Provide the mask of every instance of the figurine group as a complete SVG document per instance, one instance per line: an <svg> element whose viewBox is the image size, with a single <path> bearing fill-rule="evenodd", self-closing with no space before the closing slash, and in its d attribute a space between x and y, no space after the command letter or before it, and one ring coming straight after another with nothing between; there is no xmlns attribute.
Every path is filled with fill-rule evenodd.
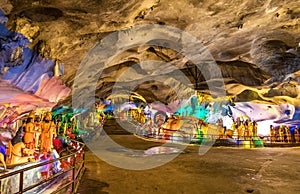
<svg viewBox="0 0 300 194"><path fill-rule="evenodd" d="M42 152L49 152L53 148L52 141L53 139L56 135L56 127L53 121L52 120L52 116L50 112L46 113L46 114L43 121L41 121L40 117L35 118L34 112L31 112L28 117L25 127L24 142L27 149L34 150L39 150Z"/></svg>
<svg viewBox="0 0 300 194"><path fill-rule="evenodd" d="M42 122L40 117L36 117L33 111L29 114L26 122L23 127L18 130L15 136L12 140L8 142L8 145L6 151L6 164L10 164L12 165L16 164L25 163L31 160L34 160L34 154L38 151L45 154L52 151L53 146L53 139L56 135L56 128L54 123L52 120L51 112L48 113L47 112ZM24 127L24 137L23 134L23 129Z"/></svg>
<svg viewBox="0 0 300 194"><path fill-rule="evenodd" d="M293 131L290 127L291 126L285 125L287 126L280 125L279 127L275 127L271 125L270 126L270 137L271 142L285 142L289 143L294 142L300 142L300 137L299 128L300 127L296 126Z"/></svg>

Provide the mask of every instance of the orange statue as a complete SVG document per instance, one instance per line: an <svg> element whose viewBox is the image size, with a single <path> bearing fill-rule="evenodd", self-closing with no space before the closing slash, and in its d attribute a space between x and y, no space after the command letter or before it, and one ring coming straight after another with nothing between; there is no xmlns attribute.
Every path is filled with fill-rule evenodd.
<svg viewBox="0 0 300 194"><path fill-rule="evenodd" d="M33 122L34 116L34 112L31 112L28 117L27 122L25 126L24 142L26 146L26 148L30 149L34 149L35 147L35 133L34 129L35 127Z"/></svg>
<svg viewBox="0 0 300 194"><path fill-rule="evenodd" d="M270 127L270 132L271 140L270 138L271 142L275 142L276 141L275 134L275 130L271 124Z"/></svg>
<svg viewBox="0 0 300 194"><path fill-rule="evenodd" d="M298 142L299 142L300 139L299 128L300 127L296 126L294 132L295 141Z"/></svg>
<svg viewBox="0 0 300 194"><path fill-rule="evenodd" d="M250 120L248 123L249 136L251 140L253 140L254 134L254 127L252 122Z"/></svg>
<svg viewBox="0 0 300 194"><path fill-rule="evenodd" d="M244 132L245 128L243 123L242 121L238 127L238 139L240 139L244 137Z"/></svg>
<svg viewBox="0 0 300 194"><path fill-rule="evenodd" d="M53 137L57 136L56 135L56 131L54 122L52 120L52 116L50 112L48 112L45 117L43 122L41 124L41 128L42 132L40 137L41 139L40 150L44 152L50 152L53 147L53 141L52 143Z"/></svg>
<svg viewBox="0 0 300 194"><path fill-rule="evenodd" d="M287 125L285 128L286 141L289 143L291 142L291 138L290 127Z"/></svg>
<svg viewBox="0 0 300 194"><path fill-rule="evenodd" d="M7 153L6 163L12 165L16 164L20 164L29 162L29 159L34 158L33 156L24 156L23 154L23 150L27 148L26 147L24 143L22 142L17 143L13 145L10 140L10 142L8 144L7 150L6 155Z"/></svg>
<svg viewBox="0 0 300 194"><path fill-rule="evenodd" d="M234 121L233 120L231 127L232 132L233 130L233 138L236 139L237 139L238 131L237 130L237 126L236 128L237 123Z"/></svg>
<svg viewBox="0 0 300 194"><path fill-rule="evenodd" d="M283 142L284 140L284 127L281 125L280 124L279 131L280 142Z"/></svg>

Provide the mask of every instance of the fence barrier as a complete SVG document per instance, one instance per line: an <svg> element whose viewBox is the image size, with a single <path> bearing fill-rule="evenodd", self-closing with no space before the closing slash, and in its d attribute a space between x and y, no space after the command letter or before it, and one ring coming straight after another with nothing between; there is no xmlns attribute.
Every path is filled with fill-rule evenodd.
<svg viewBox="0 0 300 194"><path fill-rule="evenodd" d="M33 189L35 189L41 185L49 183L60 176L69 172L70 172L70 181L60 186L59 189L51 193L58 193L65 189L72 193L76 193L77 189L79 185L79 182L83 174L85 169L84 165L85 159L84 152L83 152L79 154L77 150L83 150L85 146L85 144L84 143L73 140L71 141L81 146L76 149L72 149L67 151L68 153L67 155L54 159L34 165L0 175L0 184L3 179L14 176L15 175L19 175L19 185L15 185L20 189L15 193L19 194L24 193ZM31 185L24 188L24 173L27 171L31 170L50 164L55 165L53 164L58 162L63 162L66 160L72 161L70 166L67 167L69 168L64 169L64 168L59 172L49 177Z"/></svg>

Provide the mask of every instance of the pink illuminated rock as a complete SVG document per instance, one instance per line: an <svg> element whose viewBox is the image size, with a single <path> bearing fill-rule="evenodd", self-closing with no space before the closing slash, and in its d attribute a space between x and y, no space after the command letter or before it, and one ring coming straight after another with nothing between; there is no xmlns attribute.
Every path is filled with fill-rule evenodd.
<svg viewBox="0 0 300 194"><path fill-rule="evenodd" d="M48 101L50 102L58 102L59 100L64 98L68 96L71 91L71 89L67 87L63 84L61 80L56 77L51 77L53 78L48 78L44 79L40 85L39 89L36 91L35 95L36 95L44 99L50 100Z"/></svg>

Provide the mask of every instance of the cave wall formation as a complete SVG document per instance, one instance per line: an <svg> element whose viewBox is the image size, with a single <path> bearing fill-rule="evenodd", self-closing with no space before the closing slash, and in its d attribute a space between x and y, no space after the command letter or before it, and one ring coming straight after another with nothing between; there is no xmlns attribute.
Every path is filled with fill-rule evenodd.
<svg viewBox="0 0 300 194"><path fill-rule="evenodd" d="M104 37L110 33L140 24L155 24L173 26L189 33L197 38L203 43L213 56L222 72L226 86L226 92L230 95L237 95L237 101L259 101L275 103L291 103L295 105L300 105L299 97L300 67L300 13L299 0L200 0L183 0L172 2L165 0L114 0L110 1L98 0L1 0L0 7L9 19L7 25L9 29L25 35L31 43L30 48L39 52L42 56L65 64L65 74L60 77L67 86L72 87L77 68L90 49ZM186 61L183 56L170 49L165 48L140 46L122 53L111 62L101 75L97 89L97 95L104 98L112 88L117 77L129 67L146 60L153 60L167 62L172 64L186 72ZM136 90L151 101L160 100L165 102L173 99L169 97L172 92L161 83L153 81L140 85ZM134 73L142 76L147 67L140 66L140 71ZM201 89L206 90L205 81L202 77L200 81ZM186 73L189 77L193 81L190 75Z"/></svg>

